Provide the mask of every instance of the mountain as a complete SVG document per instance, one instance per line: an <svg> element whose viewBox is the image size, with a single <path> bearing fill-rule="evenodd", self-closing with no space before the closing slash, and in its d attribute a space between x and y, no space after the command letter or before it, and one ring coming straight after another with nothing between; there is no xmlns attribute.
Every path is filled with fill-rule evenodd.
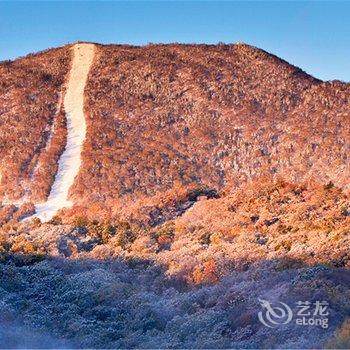
<svg viewBox="0 0 350 350"><path fill-rule="evenodd" d="M349 187L350 165L350 85L339 81L323 82L265 51L245 44L187 45L182 44L137 46L76 43L0 64L0 305L0 348L40 347L83 348L348 348L350 317L350 198ZM314 315L301 327L296 321L300 301L313 307L326 302L327 315ZM271 314L286 309L294 318L288 321ZM261 322L261 315L270 316L271 324Z"/></svg>
<svg viewBox="0 0 350 350"><path fill-rule="evenodd" d="M342 82L323 82L308 75L298 68L262 50L245 44L221 45L152 45L141 47L122 45L96 45L94 58L84 90L84 109L87 126L86 135L82 150L82 164L70 192L70 198L75 204L75 210L90 216L99 215L117 217L124 206L139 205L153 197L155 206L164 192L168 197L179 188L204 188L221 192L263 176L284 179L291 182L314 181L323 184L330 182L348 190L350 137L350 85ZM66 145L65 109L62 100L66 92L72 58L71 45L0 64L1 197L5 203L44 202L48 197L57 172L59 158Z"/></svg>

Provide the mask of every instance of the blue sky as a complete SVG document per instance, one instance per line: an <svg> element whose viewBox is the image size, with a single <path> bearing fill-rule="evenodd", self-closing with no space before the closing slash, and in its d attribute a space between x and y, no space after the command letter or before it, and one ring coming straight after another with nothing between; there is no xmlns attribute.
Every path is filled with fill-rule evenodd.
<svg viewBox="0 0 350 350"><path fill-rule="evenodd" d="M25 54L79 40L107 43L117 43L142 44L163 42L206 43L226 42L231 43L241 41L257 46L275 54L300 67L309 73L324 80L335 79L350 81L350 2L300 1L243 2L227 1L113 1L56 1L39 2L27 1L18 2L12 1L0 2L0 60L11 59Z"/></svg>

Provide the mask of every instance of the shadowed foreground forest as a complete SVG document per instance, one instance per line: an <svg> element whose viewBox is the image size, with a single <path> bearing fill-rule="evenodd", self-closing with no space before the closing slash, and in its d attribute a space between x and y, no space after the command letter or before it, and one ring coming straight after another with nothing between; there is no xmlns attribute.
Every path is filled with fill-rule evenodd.
<svg viewBox="0 0 350 350"><path fill-rule="evenodd" d="M10 255L0 264L1 289L0 346L7 348L22 347L47 348L227 348L305 348L336 347L343 348L349 345L349 322L345 320L350 311L349 293L350 271L344 268L336 269L321 265L310 267L298 267L300 262L278 260L258 262L246 269L233 273L214 285L189 286L182 280L166 276L163 270L149 261L133 259L116 259L103 261L83 260L69 260L54 258L41 259ZM292 323L271 329L258 322L257 313L260 307L258 298L265 298L282 300L292 306L299 300L329 300L329 329L310 325L302 327Z"/></svg>

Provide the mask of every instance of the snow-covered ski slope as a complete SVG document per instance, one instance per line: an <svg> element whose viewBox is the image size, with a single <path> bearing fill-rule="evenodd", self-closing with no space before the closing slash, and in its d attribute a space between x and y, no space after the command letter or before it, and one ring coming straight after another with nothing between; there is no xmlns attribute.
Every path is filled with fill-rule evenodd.
<svg viewBox="0 0 350 350"><path fill-rule="evenodd" d="M86 133L86 123L84 113L84 90L88 76L89 71L93 61L94 53L95 48L93 44L81 43L73 46L74 53L74 57L67 84L66 93L64 99L64 104L67 120L67 142L66 147L59 160L58 170L48 198L46 202L35 205L36 209L36 214L32 217L38 217L44 222L49 220L62 208L72 206L72 202L68 199L69 188L73 185L75 177L78 174L81 163L81 152Z"/></svg>

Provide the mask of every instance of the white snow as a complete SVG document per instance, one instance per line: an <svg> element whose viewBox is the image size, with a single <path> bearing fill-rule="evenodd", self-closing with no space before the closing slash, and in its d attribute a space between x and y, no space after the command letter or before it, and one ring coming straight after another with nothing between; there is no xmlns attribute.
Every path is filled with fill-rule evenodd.
<svg viewBox="0 0 350 350"><path fill-rule="evenodd" d="M77 44L73 46L74 56L72 67L69 76L66 93L64 99L64 104L67 120L67 142L66 147L59 160L58 169L55 179L48 198L46 202L35 205L36 213L32 217L38 217L44 222L49 220L61 209L65 207L71 207L73 203L68 198L69 190L72 185L81 165L81 152L86 133L86 123L84 113L84 90L89 72L94 56L94 44Z"/></svg>

